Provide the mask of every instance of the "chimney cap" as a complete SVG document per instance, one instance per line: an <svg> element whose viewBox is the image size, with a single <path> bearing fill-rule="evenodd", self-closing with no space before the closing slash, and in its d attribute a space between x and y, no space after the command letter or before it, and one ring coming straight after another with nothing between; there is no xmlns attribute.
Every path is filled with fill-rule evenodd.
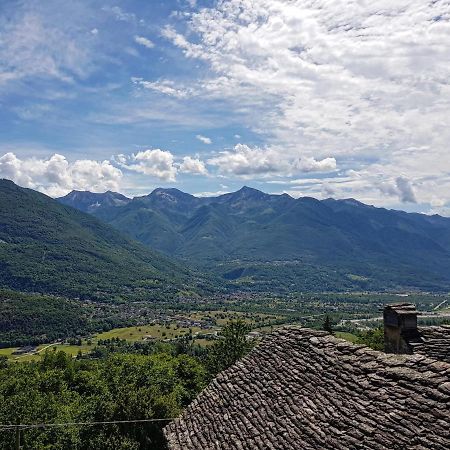
<svg viewBox="0 0 450 450"><path fill-rule="evenodd" d="M417 315L421 314L416 310L416 308L415 304L411 303L397 303L393 304L389 304L385 305L384 310L389 310L393 311L397 314L402 315L410 315L414 314Z"/></svg>
<svg viewBox="0 0 450 450"><path fill-rule="evenodd" d="M384 306L387 308L399 310L416 310L416 308L415 304L407 302L402 302L404 303L398 303L388 304Z"/></svg>

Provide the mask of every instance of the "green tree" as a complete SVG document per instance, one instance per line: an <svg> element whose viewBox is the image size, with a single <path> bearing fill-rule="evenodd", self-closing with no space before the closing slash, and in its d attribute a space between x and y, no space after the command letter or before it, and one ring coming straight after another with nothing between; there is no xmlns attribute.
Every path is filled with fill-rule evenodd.
<svg viewBox="0 0 450 450"><path fill-rule="evenodd" d="M251 328L251 327L241 319L229 322L223 329L220 335L221 339L215 342L208 352L206 365L211 376L213 376L229 367L236 361L241 358L253 348L255 342L248 340L247 335Z"/></svg>
<svg viewBox="0 0 450 450"><path fill-rule="evenodd" d="M361 332L356 343L366 345L371 348L375 350L382 351L384 350L384 331L382 327L379 327L372 330L364 331L366 332Z"/></svg>
<svg viewBox="0 0 450 450"><path fill-rule="evenodd" d="M5 355L0 355L0 369L3 369L7 367L8 363L8 357Z"/></svg>
<svg viewBox="0 0 450 450"><path fill-rule="evenodd" d="M333 323L329 316L327 314L323 323L322 329L327 332L331 334L333 334Z"/></svg>
<svg viewBox="0 0 450 450"><path fill-rule="evenodd" d="M0 423L5 424L89 422L176 418L204 387L207 381L206 370L199 360L187 355L174 356L166 352L158 352L151 355L123 354L114 354L100 360L74 359L61 352L47 351L40 362L10 364L0 370ZM163 448L162 428L168 423L164 421L152 423L123 425L69 426L45 429L23 430L22 441L24 448L32 450L69 449L125 450L156 449ZM14 448L14 432L0 432L0 449Z"/></svg>

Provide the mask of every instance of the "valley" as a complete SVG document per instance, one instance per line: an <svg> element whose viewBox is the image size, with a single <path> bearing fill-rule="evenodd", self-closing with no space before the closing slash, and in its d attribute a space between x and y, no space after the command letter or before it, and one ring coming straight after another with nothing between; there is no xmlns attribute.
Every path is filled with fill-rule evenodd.
<svg viewBox="0 0 450 450"><path fill-rule="evenodd" d="M59 312L56 323L52 321L56 313L50 309L52 304L66 302L74 307L70 300L60 298L16 293L12 291L0 291L0 353L15 362L38 361L45 350L62 351L73 357L90 354L109 341L122 341L154 345L158 343L188 343L191 347L211 345L218 337L224 325L232 321L241 320L248 324L258 338L278 327L288 324L298 324L312 328L321 328L326 316L330 318L336 333L346 339L355 340L360 333L380 326L380 311L384 304L397 302L406 299L415 303L421 312L420 322L429 325L450 322L450 312L446 306L450 299L450 295L417 293L404 294L386 293L322 293L292 294L287 296L240 293L198 298L186 298L155 303L143 302L112 303L104 302L85 302L77 305L76 315L82 322L71 322L71 307L64 308L64 312ZM45 332L36 324L26 319L30 315L41 315ZM22 304L11 316L10 302ZM21 354L20 349L31 345L29 350ZM64 332L57 331L62 324Z"/></svg>
<svg viewBox="0 0 450 450"><path fill-rule="evenodd" d="M296 323L319 329L328 316L338 331L353 336L363 330L377 327L380 307L406 296L431 315L422 320L439 323L448 319L440 314L448 302L447 280L450 257L450 219L374 208L352 200L337 201L330 199L321 202L310 198L293 199L287 195L271 195L246 187L236 192L215 197L195 197L175 189L156 189L149 195L130 199L114 192L99 194L75 191L57 201L29 189L24 189L7 180L0 180L0 267L0 346L4 355L13 358L17 349L31 346L32 350L16 356L16 360L37 360L45 349L62 350L73 356L90 353L100 343L108 340L174 342L188 339L191 345L207 346L228 322L242 318L252 329L263 333L283 324Z"/></svg>
<svg viewBox="0 0 450 450"><path fill-rule="evenodd" d="M248 187L219 197L197 198L173 189L157 189L147 196L130 199L114 193L96 194L78 192L58 200L0 179L0 400L5 406L0 412L0 423L14 423L18 406L22 423L34 424L35 420L82 424L99 422L97 429L69 428L56 433L27 426L20 429L19 438L33 448L45 449L48 442L69 443L97 443L98 448L115 449L132 441L132 448L164 448L163 425L179 415L216 376L286 325L299 325L314 332L324 329L340 338L378 350L384 349L380 312L386 304L409 301L417 305L420 325L449 324L449 302L450 220L441 217L416 215L370 207L353 201L318 200L266 194ZM155 425L122 427L121 423L141 419ZM9 433L0 436L0 445L11 446L15 436ZM119 425L103 424L106 419Z"/></svg>

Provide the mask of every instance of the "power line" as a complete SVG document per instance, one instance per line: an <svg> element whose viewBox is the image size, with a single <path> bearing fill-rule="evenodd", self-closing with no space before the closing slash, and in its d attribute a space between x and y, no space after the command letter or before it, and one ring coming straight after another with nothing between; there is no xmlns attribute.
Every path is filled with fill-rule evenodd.
<svg viewBox="0 0 450 450"><path fill-rule="evenodd" d="M171 421L177 418L156 418L152 419L129 420L117 421L111 421L89 422L80 422L58 423L51 423L29 424L0 424L0 430L5 430L7 431L20 429L21 430L41 428L61 427L66 426L88 426L103 425L116 424L139 423L146 423L167 421Z"/></svg>

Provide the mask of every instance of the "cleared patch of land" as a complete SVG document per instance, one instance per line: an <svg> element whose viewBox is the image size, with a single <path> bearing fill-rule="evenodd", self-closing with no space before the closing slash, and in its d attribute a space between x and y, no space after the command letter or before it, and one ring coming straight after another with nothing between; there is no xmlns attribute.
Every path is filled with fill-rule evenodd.
<svg viewBox="0 0 450 450"><path fill-rule="evenodd" d="M101 333L95 336L94 341L118 338L133 342L148 338L161 340L168 339L173 339L188 335L192 332L194 334L201 331L201 327L190 327L192 328L179 327L176 325L145 325L141 326L138 326L113 329L109 331Z"/></svg>
<svg viewBox="0 0 450 450"><path fill-rule="evenodd" d="M199 327L180 327L176 325L145 325L131 327L117 328L106 332L100 333L90 338L81 340L81 345L57 344L45 344L37 346L34 352L20 355L13 354L19 347L0 349L0 355L4 355L14 361L21 362L34 361L39 360L44 353L46 349L58 351L63 351L68 354L75 357L80 353L88 353L102 340L116 339L126 340L132 342L147 340L156 340L160 341L176 339L185 336L189 336L192 332L193 338L198 332L202 335L208 334L212 334L218 329L212 330L203 330ZM209 345L210 341L206 339L197 339L195 342L199 344Z"/></svg>
<svg viewBox="0 0 450 450"><path fill-rule="evenodd" d="M339 332L339 331L335 333L335 335L338 339L339 338L346 340L350 342L356 343L358 340L358 336L349 332Z"/></svg>

